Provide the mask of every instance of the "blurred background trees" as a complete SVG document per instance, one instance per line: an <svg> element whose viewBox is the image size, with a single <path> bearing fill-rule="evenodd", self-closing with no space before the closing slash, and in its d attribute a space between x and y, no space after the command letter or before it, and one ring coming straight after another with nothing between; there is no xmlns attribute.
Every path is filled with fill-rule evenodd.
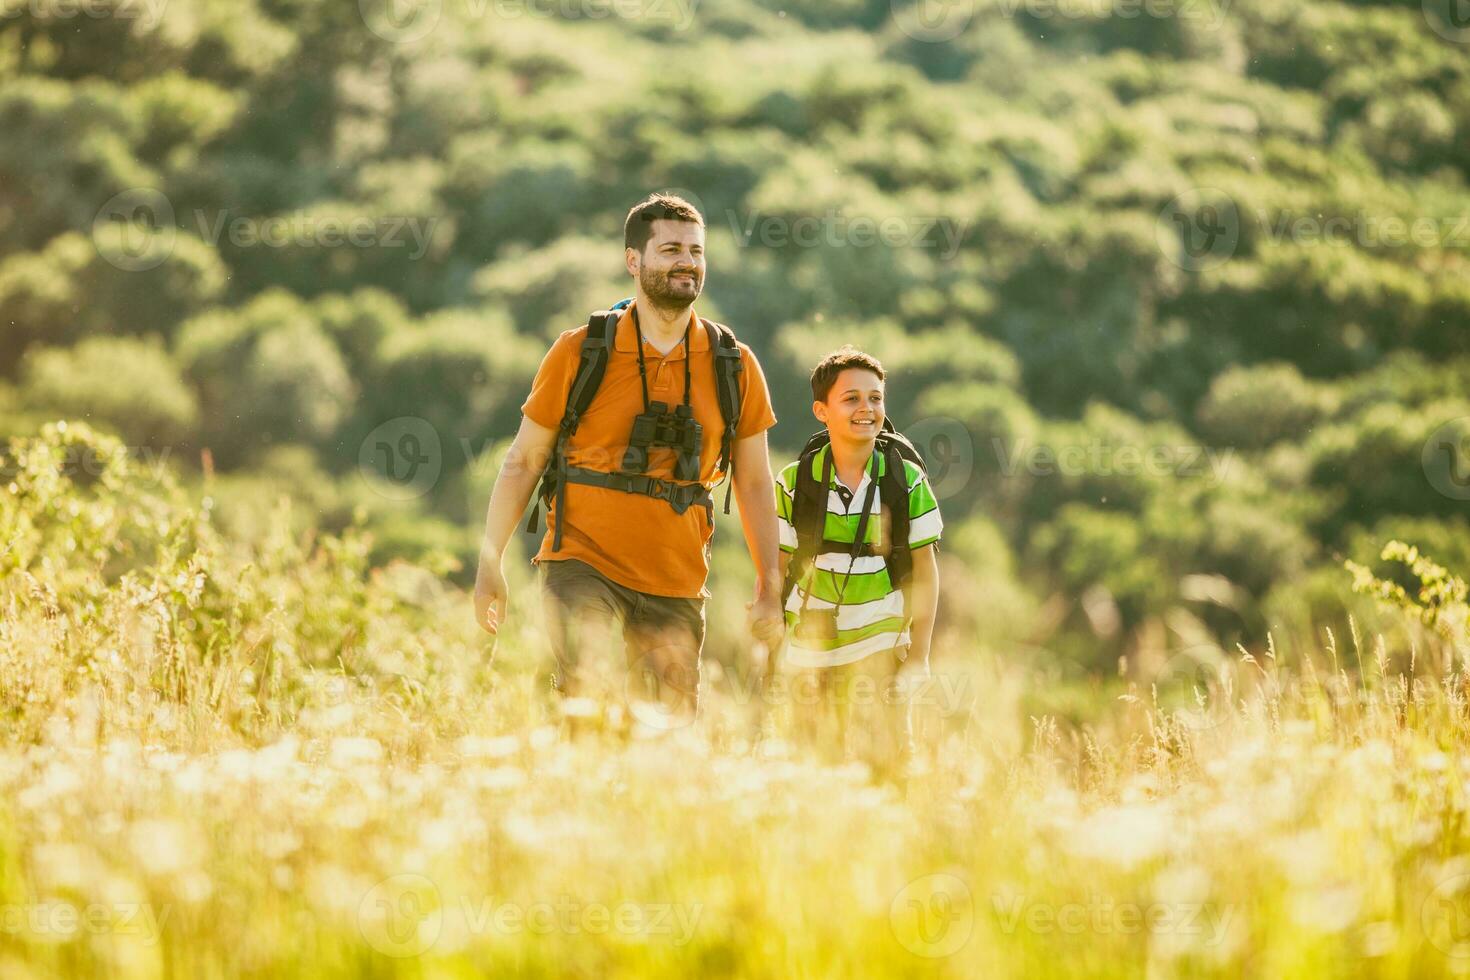
<svg viewBox="0 0 1470 980"><path fill-rule="evenodd" d="M985 0L949 6L949 21L900 0L643 2L640 16L612 15L609 5L442 4L433 30L370 29L362 5L309 0L170 0L155 19L144 4L25 4L0 27L0 436L27 433L54 417L80 418L171 459L237 523L261 522L276 494L294 495L322 525L344 527L359 508L377 532L375 557L451 555L468 581L495 462L548 340L629 291L618 246L625 209L651 188L691 195L709 220L710 272L702 312L729 322L760 355L776 400L778 464L813 430L806 377L813 360L846 341L867 347L890 366L890 414L928 449L946 517L947 622L984 642L1026 644L1093 671L1199 628L1220 643L1299 640L1367 601L1323 587L1347 557L1377 568L1382 539L1395 536L1463 569L1470 480L1470 42L1419 4L1267 0L1178 4L1166 14ZM435 479L408 495L363 476L365 439L405 415L424 420L438 436ZM719 547L741 547L727 523Z"/></svg>

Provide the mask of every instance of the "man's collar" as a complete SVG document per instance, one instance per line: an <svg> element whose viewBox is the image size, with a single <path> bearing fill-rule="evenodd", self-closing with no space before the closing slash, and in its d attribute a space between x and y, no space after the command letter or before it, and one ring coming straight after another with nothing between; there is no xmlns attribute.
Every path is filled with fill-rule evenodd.
<svg viewBox="0 0 1470 980"><path fill-rule="evenodd" d="M633 354L637 351L635 330L632 314L635 305L631 304L622 313L616 329L614 349L618 352ZM707 352L710 346L708 334L699 320L696 311L691 307L690 311L689 348L695 353ZM684 344L679 343L666 355L667 359L675 360L684 358Z"/></svg>

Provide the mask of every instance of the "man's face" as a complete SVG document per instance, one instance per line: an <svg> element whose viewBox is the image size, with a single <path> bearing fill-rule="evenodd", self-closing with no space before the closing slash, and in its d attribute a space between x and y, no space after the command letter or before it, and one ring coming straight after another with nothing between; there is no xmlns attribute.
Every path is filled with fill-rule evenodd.
<svg viewBox="0 0 1470 980"><path fill-rule="evenodd" d="M839 374L824 402L813 402L813 410L818 420L827 425L834 439L845 439L849 441L873 441L881 429L884 418L884 382L875 372L860 368L847 368Z"/></svg>
<svg viewBox="0 0 1470 980"><path fill-rule="evenodd" d="M627 249L628 269L637 278L644 293L656 305L669 309L680 309L690 307L701 293L705 275L705 229L694 222L660 219L651 223L652 236L641 254Z"/></svg>

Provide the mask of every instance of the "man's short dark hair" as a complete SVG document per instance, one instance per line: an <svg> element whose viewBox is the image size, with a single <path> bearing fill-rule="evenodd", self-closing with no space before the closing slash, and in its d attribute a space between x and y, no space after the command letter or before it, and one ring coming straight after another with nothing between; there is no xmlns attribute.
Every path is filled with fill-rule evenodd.
<svg viewBox="0 0 1470 980"><path fill-rule="evenodd" d="M625 221L625 247L634 249L642 253L652 235L652 223L657 220L672 220L689 222L704 226L704 219L696 207L685 199L672 194L654 193L632 207Z"/></svg>
<svg viewBox="0 0 1470 980"><path fill-rule="evenodd" d="M832 388L841 372L848 369L859 369L871 371L881 380L885 380L885 372L880 362L873 356L856 348L849 344L825 356L816 366L811 375L811 385L814 401L826 402Z"/></svg>

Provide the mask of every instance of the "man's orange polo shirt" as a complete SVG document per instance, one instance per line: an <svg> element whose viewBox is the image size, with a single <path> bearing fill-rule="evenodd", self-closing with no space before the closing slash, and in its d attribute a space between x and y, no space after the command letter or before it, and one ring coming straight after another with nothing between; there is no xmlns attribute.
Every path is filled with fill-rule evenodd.
<svg viewBox="0 0 1470 980"><path fill-rule="evenodd" d="M666 501L639 494L569 482L566 488L567 522L560 551L553 550L555 523L560 520L553 503L545 536L534 561L576 559L587 562L612 581L646 594L690 598L707 597L708 544L713 530L706 507L695 504L680 515ZM603 380L567 447L568 464L609 473L617 471L631 436L634 417L644 410L638 367L636 333L629 307L620 318ZM717 468L723 426L709 335L692 310L688 335L693 416L702 426L700 478L710 488L724 476ZM559 427L579 361L581 344L588 329L585 325L562 333L542 361L522 413L547 429ZM740 342L743 368L740 374L741 411L736 438L750 437L776 424L763 372L749 347ZM671 410L683 401L686 350L682 341L663 356L645 339L643 346L650 401L665 402ZM658 446L649 451L649 475L672 481L675 451Z"/></svg>

